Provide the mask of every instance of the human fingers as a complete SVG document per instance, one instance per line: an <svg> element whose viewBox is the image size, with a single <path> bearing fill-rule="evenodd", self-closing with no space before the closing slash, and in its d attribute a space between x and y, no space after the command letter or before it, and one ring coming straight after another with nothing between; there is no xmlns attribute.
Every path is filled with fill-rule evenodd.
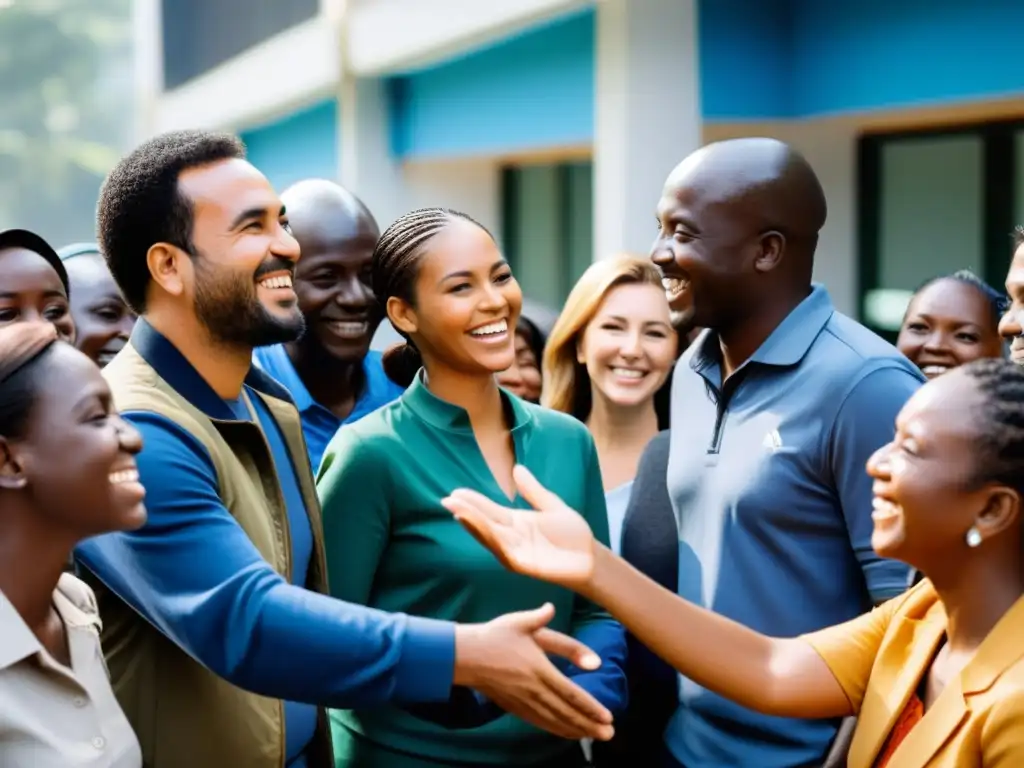
<svg viewBox="0 0 1024 768"><path fill-rule="evenodd" d="M451 496L441 501L442 505L451 512L459 523L483 546L487 549L508 569L515 571L518 564L511 555L509 544L500 534L494 523L471 504L456 496Z"/></svg>
<svg viewBox="0 0 1024 768"><path fill-rule="evenodd" d="M573 738L587 737L607 741L613 733L612 714L587 692L559 672L554 666L550 665L549 669L541 672L546 688L541 698L546 707L557 713L564 725L580 735Z"/></svg>
<svg viewBox="0 0 1024 768"><path fill-rule="evenodd" d="M517 490L522 497L529 502L531 506L540 511L552 511L566 506L561 498L543 486L524 465L516 465L513 470L513 477Z"/></svg>
<svg viewBox="0 0 1024 768"><path fill-rule="evenodd" d="M497 503L477 492L466 488L460 488L453 491L448 498L456 498L475 509L482 515L498 525L513 526L515 511Z"/></svg>
<svg viewBox="0 0 1024 768"><path fill-rule="evenodd" d="M597 670L601 665L601 658L587 646L574 638L557 631L545 627L534 631L533 638L545 653L561 656L567 659L580 669L587 671Z"/></svg>
<svg viewBox="0 0 1024 768"><path fill-rule="evenodd" d="M517 696L508 696L504 694L497 694L491 698L500 708L541 729L565 739L575 740L587 737L587 735L564 721L560 712L549 707L544 696L539 695L524 699Z"/></svg>
<svg viewBox="0 0 1024 768"><path fill-rule="evenodd" d="M538 671L545 685L554 694L567 710L571 710L576 716L575 721L580 722L585 721L600 724L610 724L614 721L611 712L599 702L589 693L559 671L547 658Z"/></svg>

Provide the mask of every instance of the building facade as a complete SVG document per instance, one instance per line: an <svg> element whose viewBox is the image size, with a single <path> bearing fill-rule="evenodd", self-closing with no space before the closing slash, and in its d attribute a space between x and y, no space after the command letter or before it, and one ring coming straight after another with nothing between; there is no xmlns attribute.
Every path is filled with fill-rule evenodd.
<svg viewBox="0 0 1024 768"><path fill-rule="evenodd" d="M1014 59L1024 11L1019 0L655 0L292 0L136 0L140 136L181 127L227 128L242 134L254 163L280 188L309 175L338 179L362 196L385 225L405 210L430 204L459 208L479 219L499 237L529 298L557 307L590 260L621 251L647 253L655 233L654 208L665 176L680 159L703 143L728 137L773 136L791 143L806 155L824 183L830 208L816 269L838 307L886 333L899 323L908 291L933 274L967 267L999 285L1009 258L1012 226L1024 222L1024 68Z"/></svg>

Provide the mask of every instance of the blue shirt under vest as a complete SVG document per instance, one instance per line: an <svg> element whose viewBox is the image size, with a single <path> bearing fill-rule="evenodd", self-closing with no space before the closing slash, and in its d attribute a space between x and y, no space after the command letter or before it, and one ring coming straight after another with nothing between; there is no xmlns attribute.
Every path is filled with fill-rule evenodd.
<svg viewBox="0 0 1024 768"><path fill-rule="evenodd" d="M340 419L327 408L315 401L299 376L283 344L255 349L253 359L255 364L288 390L299 411L312 470L316 473L327 445L341 426L354 422L398 398L404 391L402 387L390 380L384 372L379 352L369 351L363 361L364 385L350 414L344 419Z"/></svg>

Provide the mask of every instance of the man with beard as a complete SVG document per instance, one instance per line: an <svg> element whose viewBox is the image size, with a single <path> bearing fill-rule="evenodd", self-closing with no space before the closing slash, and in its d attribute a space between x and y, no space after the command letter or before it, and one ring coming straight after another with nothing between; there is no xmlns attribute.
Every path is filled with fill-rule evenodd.
<svg viewBox="0 0 1024 768"><path fill-rule="evenodd" d="M399 397L403 390L385 375L379 352L369 350L371 340L385 313L371 290L370 275L373 251L380 234L376 221L363 203L343 187L327 180L313 179L296 183L282 194L294 238L300 243L302 257L295 270L294 288L307 330L300 339L255 350L254 362L288 390L300 412L311 465L316 471L329 441L343 424L350 423Z"/></svg>
<svg viewBox="0 0 1024 768"><path fill-rule="evenodd" d="M123 158L104 183L98 206L98 229L103 253L127 303L140 314L129 343L104 370L116 406L144 437L137 467L111 474L112 485L144 483L149 522L139 531L100 537L83 544L76 556L100 601L104 647L115 691L139 738L146 765L267 768L333 766L323 707L366 707L389 702L421 705L416 712L457 724L479 723L480 699L467 690L473 687L495 704L567 738L610 737L610 716L596 701L561 675L544 654L552 651L590 669L600 662L577 642L546 629L550 606L472 627L379 612L327 598L320 513L298 413L284 388L250 364L255 346L295 341L304 328L292 282L299 251L280 200L264 176L244 159L244 146L233 136L186 130L154 138Z"/></svg>

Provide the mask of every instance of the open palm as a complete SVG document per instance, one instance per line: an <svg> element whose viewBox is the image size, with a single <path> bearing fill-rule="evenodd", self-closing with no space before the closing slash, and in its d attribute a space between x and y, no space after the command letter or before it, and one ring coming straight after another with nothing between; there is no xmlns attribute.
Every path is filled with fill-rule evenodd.
<svg viewBox="0 0 1024 768"><path fill-rule="evenodd" d="M583 518L540 484L525 467L519 466L514 469L514 478L519 492L537 511L512 509L498 504L472 490L458 489L442 503L450 510L464 527L508 568L516 572L573 588L586 582L592 574L594 566L594 539L589 526Z"/></svg>

